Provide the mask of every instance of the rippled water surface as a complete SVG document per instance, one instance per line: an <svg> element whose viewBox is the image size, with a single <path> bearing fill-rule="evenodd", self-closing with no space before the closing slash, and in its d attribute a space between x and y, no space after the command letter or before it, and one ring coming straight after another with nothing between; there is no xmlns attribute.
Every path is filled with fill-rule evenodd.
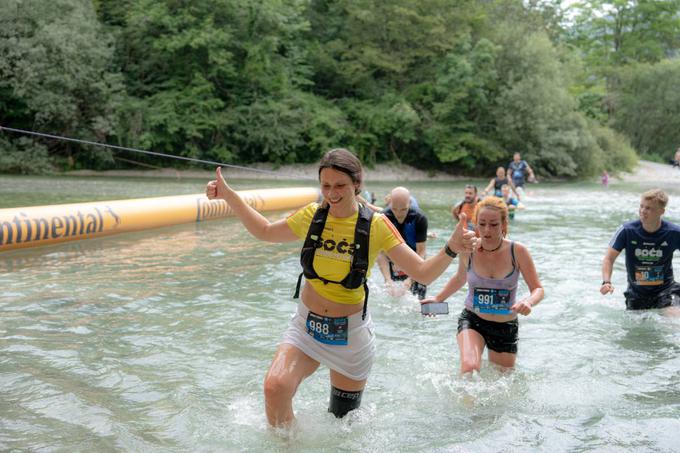
<svg viewBox="0 0 680 453"><path fill-rule="evenodd" d="M293 403L300 423L295 431L275 432L267 428L263 407L262 380L278 342L295 308L291 297L299 271L298 244L273 245L255 241L232 219L185 225L58 246L0 253L0 450L71 451L603 451L680 451L680 320L656 312L626 313L621 294L626 282L622 256L614 271L615 296L599 296L600 264L609 239L621 222L635 218L639 194L646 186L616 184L605 190L594 184L542 184L529 186L528 209L518 214L511 226L510 237L529 246L547 295L531 316L521 319L517 371L501 376L485 363L480 375L464 379L457 375L456 316L462 305L462 291L449 299L452 315L423 320L416 299L388 297L377 268L372 277L370 309L377 329L378 353L360 409L339 422L326 412L329 393L328 371L322 367L302 385ZM80 178L25 178L0 176L1 207L22 205L181 194L202 192L205 181ZM417 183L410 186L440 238L428 240L428 251L435 254L452 228L448 209L460 196L464 183ZM662 182L672 198L665 218L680 222L680 174L677 182ZM242 181L234 184L237 189L293 185L300 183ZM428 290L433 295L456 269L453 265ZM381 196L392 186L382 183L368 187ZM267 213L275 220L287 213Z"/></svg>

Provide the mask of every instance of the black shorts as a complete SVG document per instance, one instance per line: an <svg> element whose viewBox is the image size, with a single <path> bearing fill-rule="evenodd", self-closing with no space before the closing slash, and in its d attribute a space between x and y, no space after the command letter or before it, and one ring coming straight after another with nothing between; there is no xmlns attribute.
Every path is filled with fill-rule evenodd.
<svg viewBox="0 0 680 453"><path fill-rule="evenodd" d="M466 329L471 329L479 333L484 339L488 348L493 351L501 353L506 352L516 354L518 341L518 323L517 319L505 322L496 322L485 320L466 308L464 308L461 313L458 320L458 333Z"/></svg>
<svg viewBox="0 0 680 453"><path fill-rule="evenodd" d="M680 283L673 283L669 288L654 296L641 296L637 294L629 288L624 293L626 300L626 308L630 310L659 309L674 306L680 307Z"/></svg>

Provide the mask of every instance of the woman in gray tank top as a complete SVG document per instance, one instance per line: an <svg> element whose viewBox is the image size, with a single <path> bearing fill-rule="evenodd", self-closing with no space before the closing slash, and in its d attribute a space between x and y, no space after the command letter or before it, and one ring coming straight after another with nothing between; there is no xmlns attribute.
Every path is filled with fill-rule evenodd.
<svg viewBox="0 0 680 453"><path fill-rule="evenodd" d="M476 233L481 238L481 246L472 254L461 254L457 272L436 296L425 299L420 303L442 302L468 283L468 290L464 307L459 317L457 338L460 354L460 374L479 371L483 352L488 347L488 361L502 369L512 368L516 360L518 333L517 314L530 315L533 307L543 299L544 292L532 259L525 245L507 240L508 226L508 207L502 199L488 196L477 205L474 221ZM516 294L520 273L529 289L529 294L517 301Z"/></svg>

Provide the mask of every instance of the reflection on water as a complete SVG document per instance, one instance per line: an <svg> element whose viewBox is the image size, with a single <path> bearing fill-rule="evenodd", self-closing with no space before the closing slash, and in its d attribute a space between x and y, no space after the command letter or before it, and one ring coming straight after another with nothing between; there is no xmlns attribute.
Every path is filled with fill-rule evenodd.
<svg viewBox="0 0 680 453"><path fill-rule="evenodd" d="M521 319L518 366L514 372L501 374L486 363L478 375L459 378L455 315L462 306L462 292L449 299L452 315L423 320L415 298L389 298L377 270L371 278L371 310L376 326L378 353L361 409L338 421L326 411L329 393L328 371L322 368L302 385L294 402L300 425L283 433L268 429L263 408L262 382L274 350L294 310L292 295L299 270L299 244L271 244L255 241L232 219L0 254L0 450L119 451L544 451L677 451L680 414L680 318L667 318L658 312L626 313L621 295L626 283L622 258L614 272L615 297L599 296L600 263L608 242L619 223L635 217L640 187L611 186L607 193L597 185L530 185L528 207L511 224L511 237L529 246L546 290L546 298L530 317ZM428 254L439 251L452 228L449 210L464 188L462 183L415 183L411 187L439 237L428 242ZM100 193L118 190L116 198L194 193L202 189L198 182L172 182L169 188L141 181L123 185L104 180L72 179L55 183L69 192ZM672 187L668 219L680 220L680 193ZM378 183L369 188L380 196L392 186ZM442 277L427 290L434 295L446 281ZM273 220L286 213L271 213Z"/></svg>

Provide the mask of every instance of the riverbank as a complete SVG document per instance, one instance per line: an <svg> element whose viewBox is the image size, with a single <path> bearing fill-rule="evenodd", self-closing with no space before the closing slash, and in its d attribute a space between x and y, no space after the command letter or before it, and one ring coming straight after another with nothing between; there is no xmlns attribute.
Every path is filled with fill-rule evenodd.
<svg viewBox="0 0 680 453"><path fill-rule="evenodd" d="M636 169L632 172L622 174L612 178L613 181L643 183L666 182L675 180L680 183L680 170L676 166L675 168L668 164L640 160Z"/></svg>
<svg viewBox="0 0 680 453"><path fill-rule="evenodd" d="M270 179L277 178L289 180L317 180L317 164L298 164L275 167L269 164L257 164L249 167L255 170L236 168L228 168L223 172L228 179ZM365 180L370 182L395 181L413 182L418 181L459 181L469 179L469 177L452 175L437 171L428 172L405 165L389 163L376 165L372 168L367 168ZM82 170L66 172L62 175L75 176L109 176L174 178L181 179L188 178L207 179L214 176L214 172L206 170L177 170L169 168L150 170L114 170L104 171ZM680 182L680 170L669 165L647 161L641 161L633 172L620 174L611 178L611 181L645 183L652 183L656 181L668 181L677 178Z"/></svg>
<svg viewBox="0 0 680 453"><path fill-rule="evenodd" d="M244 168L227 168L222 172L228 179L271 179L275 178L291 180L302 179L317 179L318 164L295 164L276 167L270 164L255 164ZM372 168L366 168L366 181L451 181L469 179L465 177L451 175L443 172L426 172L404 164L377 164ZM208 178L215 176L213 171L193 170L179 170L168 168L152 170L115 170L103 171L81 170L66 172L62 175L75 176L116 176L139 177Z"/></svg>

